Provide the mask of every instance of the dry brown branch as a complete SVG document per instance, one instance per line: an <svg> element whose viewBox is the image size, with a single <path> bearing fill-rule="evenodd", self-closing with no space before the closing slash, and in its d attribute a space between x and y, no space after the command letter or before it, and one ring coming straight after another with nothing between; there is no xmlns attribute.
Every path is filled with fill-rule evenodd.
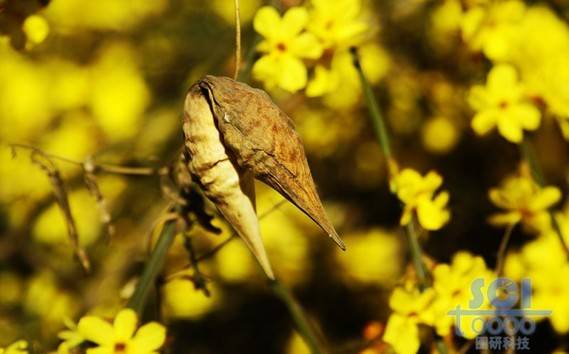
<svg viewBox="0 0 569 354"><path fill-rule="evenodd" d="M95 199L99 210L101 222L105 228L106 234L109 239L114 235L115 230L110 212L109 212L107 203L101 191L97 182L96 176L94 173L95 168L93 163L91 159L87 159L83 165L84 173L84 181L87 188L89 192Z"/></svg>
<svg viewBox="0 0 569 354"><path fill-rule="evenodd" d="M80 247L77 229L70 207L68 196L65 185L60 173L55 164L51 159L49 155L38 149L32 149L30 157L32 162L38 166L48 177L52 185L55 198L58 205L64 216L70 242L76 256L85 271L90 271L90 263L86 252Z"/></svg>

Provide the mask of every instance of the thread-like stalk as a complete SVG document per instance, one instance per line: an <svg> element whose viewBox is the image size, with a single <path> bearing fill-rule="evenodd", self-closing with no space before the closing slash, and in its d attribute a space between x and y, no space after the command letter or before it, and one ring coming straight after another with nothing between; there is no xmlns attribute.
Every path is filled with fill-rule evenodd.
<svg viewBox="0 0 569 354"><path fill-rule="evenodd" d="M233 78L237 81L241 67L241 35L240 12L240 7L239 0L234 0L235 16L235 65Z"/></svg>

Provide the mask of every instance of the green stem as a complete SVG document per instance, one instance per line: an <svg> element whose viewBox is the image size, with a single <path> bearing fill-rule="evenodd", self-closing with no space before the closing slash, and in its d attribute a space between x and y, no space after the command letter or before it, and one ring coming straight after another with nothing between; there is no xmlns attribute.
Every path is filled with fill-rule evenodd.
<svg viewBox="0 0 569 354"><path fill-rule="evenodd" d="M416 230L414 224L414 220L411 220L405 227L405 232L408 239L409 244L414 266L419 282L419 286L422 291L429 286L428 276L428 272L422 258L422 250L417 238Z"/></svg>
<svg viewBox="0 0 569 354"><path fill-rule="evenodd" d="M536 153L534 148L531 142L527 139L523 139L520 146L522 155L527 162L529 166L532 176L536 182L540 187L545 187L545 180L543 172ZM569 257L569 247L566 242L561 228L555 216L553 210L548 210L552 225L554 230L560 241L562 247L568 259Z"/></svg>
<svg viewBox="0 0 569 354"><path fill-rule="evenodd" d="M353 64L357 71L359 76L364 96L370 115L376 137L380 145L386 160L390 180L395 176L397 167L393 158L389 134L374 93L363 71L356 47L352 47L351 52L353 59ZM420 246L414 224L414 217L405 227L406 234L408 238L411 254L419 282L419 287L422 291L431 285L428 271L422 259L422 250ZM442 354L448 353L447 346L443 341L437 340L436 344L438 351ZM392 186L389 188L393 191Z"/></svg>
<svg viewBox="0 0 569 354"><path fill-rule="evenodd" d="M495 272L498 277L502 276L503 272L504 263L506 255L507 247L511 238L512 233L516 225L517 224L513 224L508 226L503 237L499 246L496 265Z"/></svg>
<svg viewBox="0 0 569 354"><path fill-rule="evenodd" d="M143 273L134 293L128 302L127 307L131 308L137 312L139 316L141 316L150 290L155 283L156 279L162 268L167 252L175 238L176 220L169 220L164 225L159 238L144 269Z"/></svg>
<svg viewBox="0 0 569 354"><path fill-rule="evenodd" d="M290 291L277 280L269 280L269 284L274 293L284 302L295 324L297 330L303 338L310 349L312 354L322 354L323 352L315 334L302 308L294 298Z"/></svg>
<svg viewBox="0 0 569 354"><path fill-rule="evenodd" d="M387 160L391 159L392 155L389 135L373 91L362 69L358 53L356 48L352 46L351 51L353 59L353 63L358 73L365 99L372 121L375 133L379 143Z"/></svg>

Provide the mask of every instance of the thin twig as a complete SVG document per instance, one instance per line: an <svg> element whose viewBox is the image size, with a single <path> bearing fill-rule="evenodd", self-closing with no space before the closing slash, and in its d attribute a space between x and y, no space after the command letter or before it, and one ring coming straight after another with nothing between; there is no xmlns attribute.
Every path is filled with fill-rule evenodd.
<svg viewBox="0 0 569 354"><path fill-rule="evenodd" d="M240 7L239 0L234 0L235 14L235 60L234 77L233 75L234 80L237 80L240 71L241 63L241 36L240 13Z"/></svg>
<svg viewBox="0 0 569 354"><path fill-rule="evenodd" d="M97 164L91 161L93 168L93 172L104 172L113 174L128 175L148 176L160 174L163 168L121 166L109 164ZM25 144L10 144L11 149L24 149L34 151L50 159L59 161L75 165L84 168L85 164L90 160L82 161L77 161L61 156L48 153L37 147Z"/></svg>
<svg viewBox="0 0 569 354"><path fill-rule="evenodd" d="M46 155L40 150L32 150L30 157L32 162L38 166L48 177L52 185L56 202L63 214L65 220L69 238L72 247L81 265L87 273L90 269L90 262L86 253L81 247L79 243L79 238L75 221L72 214L69 201L68 194L66 190L65 185L60 173L55 164L48 155Z"/></svg>
<svg viewBox="0 0 569 354"><path fill-rule="evenodd" d="M514 229L517 224L512 224L507 227L500 243L497 255L497 260L495 269L495 273L499 278L503 274L503 270L506 253L509 242Z"/></svg>
<svg viewBox="0 0 569 354"><path fill-rule="evenodd" d="M187 235L185 235L184 243L185 247L188 252L191 264L194 271L194 275L192 279L194 286L197 290L202 290L204 294L208 297L212 294L207 287L206 277L201 273L199 266L199 262L196 255L195 250L194 250L191 237Z"/></svg>
<svg viewBox="0 0 569 354"><path fill-rule="evenodd" d="M93 172L94 172L94 167L90 160L87 160L84 165L84 181L87 188L90 194L94 197L98 207L101 220L101 222L104 226L106 233L107 238L110 240L114 234L115 230L106 200L103 195L98 184L96 176Z"/></svg>
<svg viewBox="0 0 569 354"><path fill-rule="evenodd" d="M416 274L419 282L419 286L421 291L429 287L429 283L428 272L426 267L423 261L422 252L420 245L417 238L414 222L414 217L405 227L405 233L408 239L409 244L412 258Z"/></svg>

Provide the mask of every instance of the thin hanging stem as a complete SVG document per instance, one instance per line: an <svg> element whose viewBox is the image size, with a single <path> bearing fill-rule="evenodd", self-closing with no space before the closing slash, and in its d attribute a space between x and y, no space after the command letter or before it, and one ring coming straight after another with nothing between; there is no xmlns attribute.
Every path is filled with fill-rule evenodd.
<svg viewBox="0 0 569 354"><path fill-rule="evenodd" d="M233 75L234 80L237 80L240 71L241 63L241 36L240 13L240 7L239 0L234 0L235 14L235 60L234 77Z"/></svg>
<svg viewBox="0 0 569 354"><path fill-rule="evenodd" d="M366 103L370 114L377 139L380 144L387 161L392 158L392 153L389 135L373 91L362 69L358 53L356 48L352 46L351 50L354 66L358 73L361 83Z"/></svg>
<svg viewBox="0 0 569 354"><path fill-rule="evenodd" d="M413 218L405 227L405 232L408 239L409 244L414 266L419 282L419 286L422 291L428 287L429 287L428 271L423 261L422 254L422 250L418 241Z"/></svg>
<svg viewBox="0 0 569 354"><path fill-rule="evenodd" d="M171 245L175 237L176 224L176 220L168 220L164 225L162 229L161 234L157 242L143 271L143 273L138 283L134 293L127 303L127 307L131 308L137 312L141 316L144 309L149 292L152 287L156 282L157 277L162 269L167 252Z"/></svg>
<svg viewBox="0 0 569 354"><path fill-rule="evenodd" d="M499 278L503 274L503 270L505 258L508 245L512 234L516 224L512 224L507 227L500 243L497 255L497 261L495 269L495 273Z"/></svg>

